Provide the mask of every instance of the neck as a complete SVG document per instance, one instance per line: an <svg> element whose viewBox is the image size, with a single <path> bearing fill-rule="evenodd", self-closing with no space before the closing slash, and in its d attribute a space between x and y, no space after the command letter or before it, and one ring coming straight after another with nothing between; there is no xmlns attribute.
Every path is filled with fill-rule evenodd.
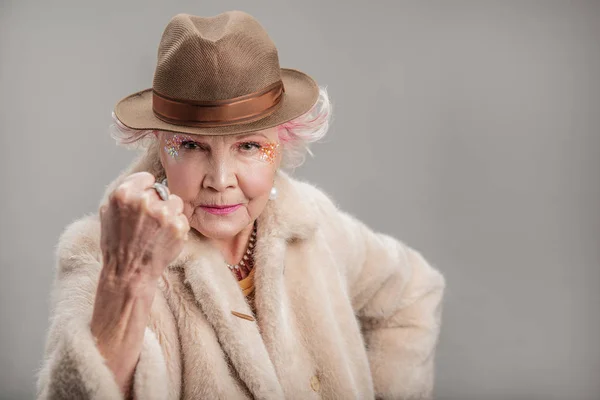
<svg viewBox="0 0 600 400"><path fill-rule="evenodd" d="M237 264L242 258L246 250L250 236L253 230L254 224L251 223L236 235L230 238L220 239L210 239L211 244L218 248L223 256L226 262L230 264Z"/></svg>

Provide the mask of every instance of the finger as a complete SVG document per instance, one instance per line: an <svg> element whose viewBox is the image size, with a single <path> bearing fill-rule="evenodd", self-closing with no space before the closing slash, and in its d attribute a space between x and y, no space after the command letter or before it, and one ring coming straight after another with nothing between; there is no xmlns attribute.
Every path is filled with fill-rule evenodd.
<svg viewBox="0 0 600 400"><path fill-rule="evenodd" d="M180 214L177 218L176 227L177 225L178 230L180 233L181 237L187 240L188 238L188 234L190 230L190 227L188 218L184 215Z"/></svg>
<svg viewBox="0 0 600 400"><path fill-rule="evenodd" d="M177 215L183 212L184 204L182 199L178 196L174 194L172 194L166 202L170 211L175 215Z"/></svg>
<svg viewBox="0 0 600 400"><path fill-rule="evenodd" d="M172 216L172 212L169 208L168 202L160 199L156 193L152 194L153 189L143 192L142 197L141 204L142 202L142 208L146 210L149 214L159 221L161 225L165 224L169 221Z"/></svg>
<svg viewBox="0 0 600 400"><path fill-rule="evenodd" d="M156 178L150 173L145 171L141 171L127 176L120 186L123 186L133 191L141 191L150 187L156 182Z"/></svg>
<svg viewBox="0 0 600 400"><path fill-rule="evenodd" d="M151 188L155 180L153 175L147 173L145 174L138 175L124 181L113 191L109 197L111 202L115 202L122 205L133 203L137 203L141 196L140 193L141 193L148 188Z"/></svg>
<svg viewBox="0 0 600 400"><path fill-rule="evenodd" d="M167 190L169 193L167 200L163 200L158 193L158 192L152 185L143 191L141 195L142 199L141 198L142 202L146 202L146 206L152 206L155 202L159 202L163 203L167 205L171 208L175 205L177 210L178 207L183 208L183 204L182 200L178 196L170 194L167 187ZM179 203L181 203L180 207L179 204Z"/></svg>
<svg viewBox="0 0 600 400"><path fill-rule="evenodd" d="M158 201L162 201L156 192L152 187L143 191L140 196L140 206L142 210L147 211L151 211L155 206Z"/></svg>

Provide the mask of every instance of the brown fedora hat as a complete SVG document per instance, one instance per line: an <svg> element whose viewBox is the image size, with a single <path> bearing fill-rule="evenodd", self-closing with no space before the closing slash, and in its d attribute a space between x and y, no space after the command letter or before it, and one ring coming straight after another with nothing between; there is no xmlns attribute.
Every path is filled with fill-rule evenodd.
<svg viewBox="0 0 600 400"><path fill-rule="evenodd" d="M133 129L160 130L205 135L219 135L243 133L269 128L286 122L308 112L318 99L319 87L309 75L294 69L280 68L277 49L265 30L255 18L243 11L229 11L212 17L203 17L186 14L179 14L172 18L164 30L158 49L158 58L153 81L153 87L127 96L118 102L114 111L117 118L126 126Z"/></svg>

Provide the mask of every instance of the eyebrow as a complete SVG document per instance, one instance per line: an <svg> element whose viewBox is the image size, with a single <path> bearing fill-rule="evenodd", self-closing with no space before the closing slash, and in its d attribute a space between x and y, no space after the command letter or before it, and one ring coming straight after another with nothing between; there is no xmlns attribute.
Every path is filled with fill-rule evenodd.
<svg viewBox="0 0 600 400"><path fill-rule="evenodd" d="M234 135L239 138L244 138L249 136L253 136L256 135L261 136L268 140L267 136L262 133L258 132L251 132L247 133L239 135Z"/></svg>
<svg viewBox="0 0 600 400"><path fill-rule="evenodd" d="M256 135L258 136L262 136L264 139L269 140L267 136L262 133L258 132L248 132L250 133L241 134L237 135L233 134L229 136L234 137L239 140L247 137ZM197 135L187 135L191 140L197 143L208 144L205 140L202 140L202 136L196 137L195 136Z"/></svg>

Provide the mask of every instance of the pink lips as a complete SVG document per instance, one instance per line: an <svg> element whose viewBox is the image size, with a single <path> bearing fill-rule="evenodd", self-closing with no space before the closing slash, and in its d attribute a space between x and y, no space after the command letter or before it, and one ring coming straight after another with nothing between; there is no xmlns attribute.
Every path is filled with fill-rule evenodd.
<svg viewBox="0 0 600 400"><path fill-rule="evenodd" d="M203 210L209 213L217 215L224 215L229 214L233 212L239 208L243 204L236 204L238 205L226 206L212 206L214 207L206 206L200 206Z"/></svg>

